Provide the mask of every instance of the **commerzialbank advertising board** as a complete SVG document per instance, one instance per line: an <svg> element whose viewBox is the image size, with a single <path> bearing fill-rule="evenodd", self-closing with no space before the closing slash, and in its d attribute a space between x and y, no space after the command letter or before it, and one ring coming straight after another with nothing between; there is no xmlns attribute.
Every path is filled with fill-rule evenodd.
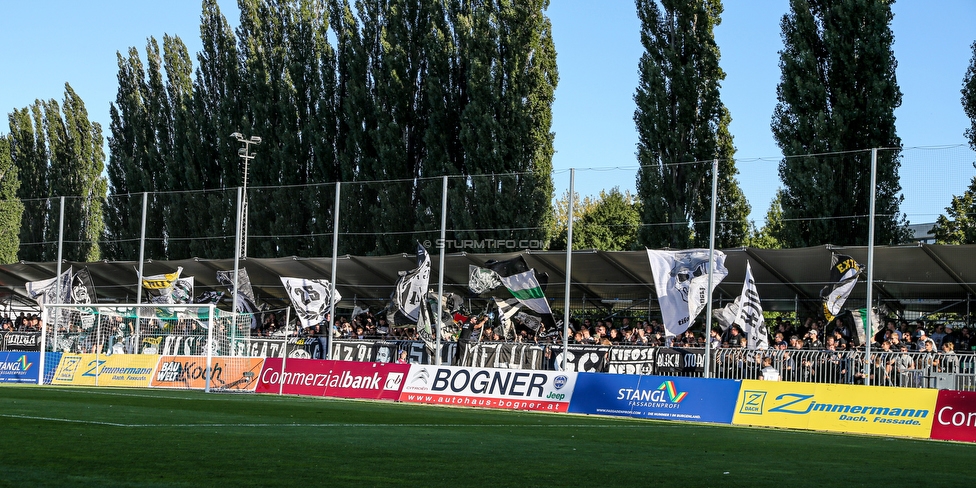
<svg viewBox="0 0 976 488"><path fill-rule="evenodd" d="M938 390L925 389L881 387L744 380L737 400L732 424L776 427L923 438L930 438Z"/></svg>

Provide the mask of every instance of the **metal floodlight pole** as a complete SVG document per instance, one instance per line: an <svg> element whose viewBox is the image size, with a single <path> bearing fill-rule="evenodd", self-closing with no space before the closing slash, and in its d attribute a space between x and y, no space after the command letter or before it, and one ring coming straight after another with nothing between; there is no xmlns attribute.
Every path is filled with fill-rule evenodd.
<svg viewBox="0 0 976 488"><path fill-rule="evenodd" d="M250 146L259 144L263 141L259 136L253 136L246 138L240 132L236 132L230 135L244 146L238 151L238 155L242 158L244 167L242 184L244 194L241 209L241 228L242 230L240 246L241 256L247 257L247 223L248 213L247 190L249 162L255 157L255 153L251 152Z"/></svg>
<svg viewBox="0 0 976 488"><path fill-rule="evenodd" d="M141 304L143 289L144 264L145 252L145 245L146 229L147 213L148 193L143 191L140 241L138 280L136 304Z"/></svg>
<svg viewBox="0 0 976 488"><path fill-rule="evenodd" d="M327 345L325 355L325 359L331 359L331 351L333 335L333 330L335 323L335 302L337 279L337 264L338 232L340 213L340 193L341 183L337 181L335 188L333 234L331 264L331 287L329 299L330 303L329 308L329 321L327 335Z"/></svg>
<svg viewBox="0 0 976 488"><path fill-rule="evenodd" d="M441 365L441 331L443 308L443 296L444 274L446 265L445 261L447 204L448 176L444 175L442 178L442 206L441 213L440 246L439 254L440 260L438 274L437 311L434 328L435 340L435 365Z"/></svg>
<svg viewBox="0 0 976 488"><path fill-rule="evenodd" d="M709 244L708 273L708 299L706 303L705 339L704 378L710 378L710 358L711 351L710 344L711 340L712 308L713 272L716 228L717 204L718 166L718 160L713 158L712 167L712 191Z"/></svg>

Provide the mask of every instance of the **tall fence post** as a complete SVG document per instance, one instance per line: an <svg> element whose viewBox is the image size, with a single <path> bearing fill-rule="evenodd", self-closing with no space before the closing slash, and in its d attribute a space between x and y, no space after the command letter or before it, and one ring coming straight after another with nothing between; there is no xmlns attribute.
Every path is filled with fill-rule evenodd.
<svg viewBox="0 0 976 488"><path fill-rule="evenodd" d="M704 377L709 378L711 373L710 368L711 350L710 345L711 341L712 307L713 271L715 244L716 226L717 204L718 164L718 160L713 158L712 165L712 191L709 244L708 271L708 294L709 298L706 302L705 341Z"/></svg>
<svg viewBox="0 0 976 488"><path fill-rule="evenodd" d="M232 309L234 330L236 330L238 324L237 317L237 313L239 300L238 296L239 292L239 273L241 254L242 230L242 202L243 188L237 187L237 209L235 245L234 272L233 274L234 278L232 304Z"/></svg>
<svg viewBox="0 0 976 488"><path fill-rule="evenodd" d="M871 358L871 343L873 339L872 326L873 310L872 306L873 296L873 271L875 230L876 183L877 161L877 148L872 148L871 152L869 220L867 271L866 309L867 319L864 325L865 331L865 347L866 361L864 365L864 377L865 385L870 385Z"/></svg>
<svg viewBox="0 0 976 488"><path fill-rule="evenodd" d="M139 275L137 278L137 291L136 304L141 304L143 289L144 266L146 230L147 212L148 192L143 192L142 212L141 219L140 245L139 258Z"/></svg>
<svg viewBox="0 0 976 488"><path fill-rule="evenodd" d="M575 168L570 168L570 174L569 195L567 211L567 239L566 262L564 293L564 310L562 370L567 372L569 367L568 356L568 340L570 316L570 297L573 241L574 189Z"/></svg>
<svg viewBox="0 0 976 488"><path fill-rule="evenodd" d="M331 264L331 287L329 315L329 320L325 350L325 359L331 359L331 351L333 334L333 330L335 322L335 298L336 294L337 262L338 230L339 224L340 212L339 208L340 204L340 193L341 183L337 181L335 186L333 233Z"/></svg>
<svg viewBox="0 0 976 488"><path fill-rule="evenodd" d="M444 274L446 265L445 261L446 235L447 199L448 183L448 175L442 176L442 204L441 215L440 238L440 248L439 253L440 259L438 276L437 309L437 315L435 321L435 365L441 365L441 331L443 307L443 294Z"/></svg>

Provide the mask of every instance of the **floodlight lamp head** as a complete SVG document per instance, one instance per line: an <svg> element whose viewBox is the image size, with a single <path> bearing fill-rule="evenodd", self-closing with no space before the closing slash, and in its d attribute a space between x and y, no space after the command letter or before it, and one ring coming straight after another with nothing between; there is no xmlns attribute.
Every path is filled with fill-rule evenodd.
<svg viewBox="0 0 976 488"><path fill-rule="evenodd" d="M239 155L246 155L246 149L242 147L242 148L239 149L238 152Z"/></svg>
<svg viewBox="0 0 976 488"><path fill-rule="evenodd" d="M243 140L243 136L242 134L238 132L235 132L231 134L230 137L234 138L240 141L241 140Z"/></svg>
<svg viewBox="0 0 976 488"><path fill-rule="evenodd" d="M250 139L251 143L256 144L260 144L262 141L261 137L256 136L252 136Z"/></svg>

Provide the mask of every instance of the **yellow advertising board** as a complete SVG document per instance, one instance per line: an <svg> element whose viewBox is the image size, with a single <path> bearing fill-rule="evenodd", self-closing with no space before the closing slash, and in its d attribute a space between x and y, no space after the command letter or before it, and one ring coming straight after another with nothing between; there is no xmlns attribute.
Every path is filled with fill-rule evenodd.
<svg viewBox="0 0 976 488"><path fill-rule="evenodd" d="M938 390L863 386L743 380L733 417L733 424L776 427L925 438L930 436Z"/></svg>
<svg viewBox="0 0 976 488"><path fill-rule="evenodd" d="M63 354L51 382L56 385L105 386L148 387L155 367L160 357L159 355L137 355L121 354L107 355L85 354Z"/></svg>

